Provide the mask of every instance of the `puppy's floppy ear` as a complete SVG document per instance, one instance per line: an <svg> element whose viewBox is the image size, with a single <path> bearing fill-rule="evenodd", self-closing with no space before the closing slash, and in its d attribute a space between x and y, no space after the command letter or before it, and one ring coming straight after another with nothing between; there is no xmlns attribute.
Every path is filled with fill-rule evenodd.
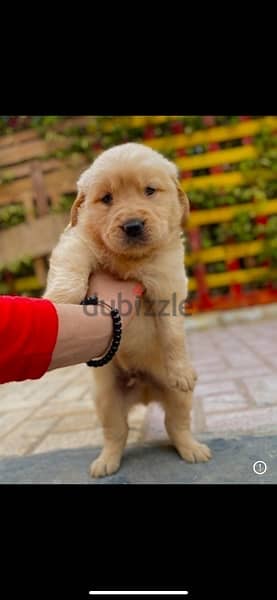
<svg viewBox="0 0 277 600"><path fill-rule="evenodd" d="M179 201L181 205L182 211L181 227L183 228L186 226L188 219L190 210L189 209L189 201L187 196L183 190L182 189L179 181L177 180L175 181L176 185L178 194Z"/></svg>
<svg viewBox="0 0 277 600"><path fill-rule="evenodd" d="M70 222L66 229L73 227L77 224L78 218L78 212L79 208L83 203L85 199L85 195L83 191L79 191L75 200L71 208L70 217Z"/></svg>

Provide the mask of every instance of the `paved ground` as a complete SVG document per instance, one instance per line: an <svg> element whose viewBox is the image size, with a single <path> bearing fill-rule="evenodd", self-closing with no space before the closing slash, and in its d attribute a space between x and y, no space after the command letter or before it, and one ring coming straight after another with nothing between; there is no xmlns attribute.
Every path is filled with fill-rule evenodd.
<svg viewBox="0 0 277 600"><path fill-rule="evenodd" d="M60 450L26 457L8 458L0 461L0 483L16 483L93 484L200 484L277 484L277 436L255 437L244 436L238 439L227 440L221 439L212 439L210 444L214 457L210 463L193 465L183 462L173 448L163 444L158 446L150 445L133 446L126 450L119 472L112 476L97 480L89 478L88 471L91 460L97 456L98 450L94 448L87 448L68 450ZM254 474L253 465L262 457L267 466L267 471L263 474Z"/></svg>
<svg viewBox="0 0 277 600"><path fill-rule="evenodd" d="M263 319L259 309L246 312L246 317L238 323L240 313L226 313L218 319L213 315L187 321L189 346L199 377L195 393L195 404L193 414L193 428L196 434L207 438L233 438L242 435L270 435L277 433L277 326L276 307L274 304ZM55 450L94 447L101 446L102 433L93 408L90 370L84 365L46 374L41 380L2 385L0 391L0 457L35 455ZM129 445L149 443L165 442L166 438L161 408L153 404L149 408L137 407L130 419Z"/></svg>

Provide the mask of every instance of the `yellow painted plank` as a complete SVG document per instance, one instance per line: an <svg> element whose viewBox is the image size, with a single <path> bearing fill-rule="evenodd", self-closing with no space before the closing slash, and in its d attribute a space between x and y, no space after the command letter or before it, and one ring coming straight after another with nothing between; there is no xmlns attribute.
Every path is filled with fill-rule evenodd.
<svg viewBox="0 0 277 600"><path fill-rule="evenodd" d="M246 121L235 125L223 126L216 127L205 130L196 131L190 134L179 134L146 140L143 142L147 145L150 146L154 149L161 151L171 149L185 148L191 146L211 143L243 138L243 137L256 135L262 128L266 126L270 129L274 129L277 128L277 117L266 117L264 118Z"/></svg>
<svg viewBox="0 0 277 600"><path fill-rule="evenodd" d="M26 277L15 280L15 285L16 291L20 292L24 291L35 290L41 289L41 284L36 276L32 276L30 277Z"/></svg>
<svg viewBox="0 0 277 600"><path fill-rule="evenodd" d="M113 117L108 121L101 123L101 129L106 132L113 131L116 126L119 125L125 126L129 128L135 128L144 127L148 125L153 125L153 126L161 124L171 120L175 120L178 119L178 116L160 116L140 116L118 117Z"/></svg>
<svg viewBox="0 0 277 600"><path fill-rule="evenodd" d="M251 269L232 271L223 273L215 274L208 274L206 278L207 282L209 288L229 286L230 285L240 283L242 284L261 279L269 273L269 269L265 267ZM197 283L195 278L191 278L189 281L189 290L193 291L197 289Z"/></svg>
<svg viewBox="0 0 277 600"><path fill-rule="evenodd" d="M203 189L211 187L232 187L243 184L245 182L245 178L241 172L233 171L235 172L203 176L196 177L187 179L181 179L181 185L183 190L188 192L193 189Z"/></svg>
<svg viewBox="0 0 277 600"><path fill-rule="evenodd" d="M273 199L265 202L253 203L248 203L227 207L191 212L189 219L189 227L190 229L197 226L213 223L217 223L229 221L237 214L243 212L250 212L248 213L254 216L259 215L268 215L277 213L277 199Z"/></svg>
<svg viewBox="0 0 277 600"><path fill-rule="evenodd" d="M204 189L212 187L221 187L223 188L232 187L249 183L248 175L238 171L233 171L235 172L203 176L190 178L181 180L181 185L184 191L188 192L193 189ZM269 170L263 169L251 171L251 181L260 176L264 179L276 179L276 174Z"/></svg>
<svg viewBox="0 0 277 600"><path fill-rule="evenodd" d="M211 274L207 275L207 283L210 288L227 286L233 283L247 283L251 281L257 280L269 273L269 269L264 267L245 270L241 270L217 274ZM37 290L41 290L41 285L36 277L27 277L25 278L21 278L15 281L15 287L18 292ZM190 278L189 283L189 290L193 291L197 289L197 283L195 278ZM8 293L8 287L4 283L0 285L0 293L3 294Z"/></svg>
<svg viewBox="0 0 277 600"><path fill-rule="evenodd" d="M260 119L251 120L232 125L214 127L209 129L205 129L196 131L191 134L180 134L147 140L144 143L156 149L161 150L171 147L176 148L235 139L247 136L252 136L259 132L262 127L266 126L272 129L277 128L277 117L272 116L268 116ZM157 115L153 116L145 116L112 117L102 125L103 131L113 131L115 124L122 125L126 125L130 128L143 127L150 124L155 126L170 121L184 117L179 115L173 116L161 116Z"/></svg>
<svg viewBox="0 0 277 600"><path fill-rule="evenodd" d="M254 256L258 254L263 250L264 244L263 240L255 240L255 241L244 243L231 244L223 246L215 246L211 248L198 251L186 256L185 263L186 265L190 265L196 262L212 263L218 261L227 261L232 260L236 258L248 256ZM277 246L277 239L276 244Z"/></svg>
<svg viewBox="0 0 277 600"><path fill-rule="evenodd" d="M207 275L207 282L209 287L213 287L229 285L237 283L247 283L252 281L257 280L265 276L270 270L266 267L256 268L243 270L231 271L224 273L215 274L211 274Z"/></svg>
<svg viewBox="0 0 277 600"><path fill-rule="evenodd" d="M15 288L17 292L32 291L39 290L41 289L41 285L36 276L31 276L30 277L26 277L15 279ZM0 294L7 294L9 291L9 286L4 282L0 284Z"/></svg>
<svg viewBox="0 0 277 600"><path fill-rule="evenodd" d="M240 146L240 147L205 153L204 154L187 157L182 157L175 159L175 162L179 168L186 170L191 170L198 169L230 163L231 164L245 160L258 158L258 151L254 146L250 145Z"/></svg>

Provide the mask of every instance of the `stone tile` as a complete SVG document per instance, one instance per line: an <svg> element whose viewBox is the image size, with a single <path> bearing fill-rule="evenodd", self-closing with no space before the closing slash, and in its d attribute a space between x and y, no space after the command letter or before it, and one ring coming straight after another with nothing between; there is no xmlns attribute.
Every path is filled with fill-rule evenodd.
<svg viewBox="0 0 277 600"><path fill-rule="evenodd" d="M64 389L62 394L58 395L54 398L48 401L47 404L49 406L58 405L62 406L69 403L69 400L71 400L71 403L77 403L81 405L84 404L88 404L91 408L94 404L93 400L94 396L94 389L86 386L81 390L79 386L70 394L70 390ZM68 390L68 395L67 393Z"/></svg>
<svg viewBox="0 0 277 600"><path fill-rule="evenodd" d="M185 321L185 329L189 331L192 330L202 328L207 328L215 326L218 324L218 315L215 313L206 313L208 314L196 315L198 316L188 317Z"/></svg>
<svg viewBox="0 0 277 600"><path fill-rule="evenodd" d="M30 408L25 410L19 410L16 412L12 412L8 413L0 414L0 440L6 435L23 421L29 416L31 412Z"/></svg>
<svg viewBox="0 0 277 600"><path fill-rule="evenodd" d="M51 433L45 437L45 438L41 443L37 445L33 452L35 454L46 452L58 449L72 448L85 447L91 447L101 445L103 440L103 435L101 429L93 430L90 429L88 430L77 431L71 432Z"/></svg>
<svg viewBox="0 0 277 600"><path fill-rule="evenodd" d="M87 379L90 375L87 366L82 364L83 365L77 365L63 368L54 370L46 373L39 381L47 382L50 381L52 382L57 381L55 382L64 381L62 382L77 381L80 377L83 381L86 376Z"/></svg>
<svg viewBox="0 0 277 600"><path fill-rule="evenodd" d="M202 406L205 413L216 412L220 412L246 408L248 405L247 399L243 395L239 393L223 393L225 394L210 395L202 399Z"/></svg>
<svg viewBox="0 0 277 600"><path fill-rule="evenodd" d="M261 358L254 354L246 354L245 352L238 354L239 353L232 354L228 352L225 352L224 356L228 363L231 367L235 367L237 369L260 367L264 367L265 365Z"/></svg>
<svg viewBox="0 0 277 600"><path fill-rule="evenodd" d="M224 381L216 381L204 383L197 383L195 390L194 395L198 397L204 397L210 394L220 394L228 392L234 392L239 391L235 382L230 380L228 381L222 380Z"/></svg>
<svg viewBox="0 0 277 600"><path fill-rule="evenodd" d="M268 431L277 431L277 407L270 407L262 409L253 409L217 414L206 415L206 424L205 431L210 432L223 432L223 435L229 432L229 431L246 432L256 433Z"/></svg>
<svg viewBox="0 0 277 600"><path fill-rule="evenodd" d="M270 358L270 359L276 357L276 343L275 341L271 343L267 340L264 344L259 343L256 347L255 350L256 355L261 359L264 357L267 359ZM253 345L255 344L254 340L253 342L252 341ZM276 336L277 338L277 333Z"/></svg>
<svg viewBox="0 0 277 600"><path fill-rule="evenodd" d="M244 379L245 384L252 397L257 405L258 406L264 406L268 405L277 404L277 374L275 375L268 375L265 377L253 377L250 379Z"/></svg>
<svg viewBox="0 0 277 600"><path fill-rule="evenodd" d="M28 393L27 397L37 401L38 403L42 403L53 398L55 398L60 391L62 389L66 386L66 382L61 379L58 381L48 381L47 383L42 381L38 382L34 382L35 384L32 390L28 389Z"/></svg>
<svg viewBox="0 0 277 600"><path fill-rule="evenodd" d="M197 368L205 368L205 367L209 368L222 367L222 368L226 367L221 355L214 355L214 353L213 352L210 356L208 352L204 357L199 357L196 352L196 354L194 358L194 363Z"/></svg>
<svg viewBox="0 0 277 600"><path fill-rule="evenodd" d="M271 319L277 316L277 303L264 306L256 306L232 310L208 312L204 314L195 315L187 318L185 321L185 328L190 332L197 332L207 325L210 329L222 324L227 325L239 322L242 324L256 324L257 321L261 320L266 323L266 319Z"/></svg>
<svg viewBox="0 0 277 600"><path fill-rule="evenodd" d="M245 321L255 321L259 319L263 318L263 311L262 307L255 307L243 308L239 310L234 310L222 311L219 316L219 322L226 324L237 322L240 320Z"/></svg>
<svg viewBox="0 0 277 600"><path fill-rule="evenodd" d="M87 411L80 414L78 412L74 415L67 415L61 418L57 423L53 431L54 433L61 432L69 432L90 429L92 430L100 426L98 419L95 413L92 409L91 411Z"/></svg>
<svg viewBox="0 0 277 600"><path fill-rule="evenodd" d="M271 371L269 367L265 365L266 366L254 367L243 367L240 369L227 369L217 372L207 372L200 375L198 380L200 384L208 383L215 380L218 381L224 381L227 385L227 381L230 380L258 375L270 375Z"/></svg>
<svg viewBox="0 0 277 600"><path fill-rule="evenodd" d="M269 366L273 373L277 373L277 356L272 353L269 355L264 355L263 358L264 362Z"/></svg>
<svg viewBox="0 0 277 600"><path fill-rule="evenodd" d="M85 381L85 383L81 383L74 385L70 385L66 386L59 390L57 392L53 398L51 399L51 403L70 402L76 400L81 399L89 392L88 385ZM91 395L93 388L91 386Z"/></svg>
<svg viewBox="0 0 277 600"><path fill-rule="evenodd" d="M92 410L92 403L88 401L83 401L78 401L69 403L65 402L61 403L54 403L48 404L39 409L34 415L33 419L41 419L41 418L62 416L87 413L90 410Z"/></svg>
<svg viewBox="0 0 277 600"><path fill-rule="evenodd" d="M196 360L194 360L193 363L199 377L200 376L208 374L214 374L216 378L218 373L222 373L226 369L226 365L222 362L218 361L219 362L205 363L200 363Z"/></svg>
<svg viewBox="0 0 277 600"><path fill-rule="evenodd" d="M10 382L12 383L1 384L0 393L0 404L7 399L13 399L17 400L19 399L23 399L28 396L30 391L29 382Z"/></svg>
<svg viewBox="0 0 277 600"><path fill-rule="evenodd" d="M188 352L190 356L193 360L195 362L203 364L210 363L215 363L220 362L224 365L225 364L223 358L223 353L219 354L218 352L214 352L214 348L208 347L210 348L205 351L200 351L197 347L195 350L191 351ZM210 360L207 360L209 356Z"/></svg>
<svg viewBox="0 0 277 600"><path fill-rule="evenodd" d="M20 425L12 432L0 440L0 456L15 455L22 455L29 452L33 444L41 438L43 434L53 426L55 419L44 419L46 420L28 421Z"/></svg>
<svg viewBox="0 0 277 600"><path fill-rule="evenodd" d="M29 409L27 408L34 409L42 405L44 401L43 397L35 396L37 397L28 396L24 398L19 395L15 396L10 396L12 397L6 396L4 399L0 398L0 414L3 412L9 412L18 411L24 409Z"/></svg>
<svg viewBox="0 0 277 600"><path fill-rule="evenodd" d="M49 433L42 442L37 445L33 451L34 454L51 451L57 449L85 447L101 447L103 444L103 436L102 427L71 432ZM139 430L133 429L129 430L128 445L137 442L141 435Z"/></svg>

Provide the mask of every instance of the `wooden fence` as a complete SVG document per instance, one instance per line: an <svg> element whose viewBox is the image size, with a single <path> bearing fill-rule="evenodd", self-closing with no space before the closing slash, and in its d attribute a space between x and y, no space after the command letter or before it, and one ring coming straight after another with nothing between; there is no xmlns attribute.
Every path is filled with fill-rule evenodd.
<svg viewBox="0 0 277 600"><path fill-rule="evenodd" d="M58 136L56 128L53 137L40 138L35 130L27 130L12 135L0 137L0 207L22 206L24 222L0 231L0 263L3 275L0 284L0 293L40 293L44 286L47 270L47 258L68 220L68 213L56 212L61 196L74 194L76 189L76 179L88 163L87 156L79 153L77 157L53 158L53 153L71 146L71 137ZM277 299L277 293L272 281L272 265L266 260L251 266L251 259L261 255L265 246L265 240L263 234L251 241L217 244L207 248L203 247L203 229L219 224L228 224L239 214L246 213L256 222L266 223L270 215L277 215L277 197L258 201L254 198L249 202L198 210L192 207L188 230L188 249L186 264L190 271L190 286L192 310L234 307L273 301ZM116 123L122 123L128 131L141 128L141 134L137 139L161 152L171 152L181 174L181 185L189 196L196 190L220 189L225 192L239 186L249 185L249 173L238 168L243 161L255 161L260 155L254 138L265 128L275 134L277 129L277 117L242 118L236 125L214 126L187 134L177 127L179 117L156 117L141 117L117 118ZM15 277L8 266L24 257L33 258L34 273L27 277ZM172 135L153 135L153 127L168 122L174 124ZM77 117L59 124L58 131L72 125L86 126L89 117ZM101 126L104 135L113 130L115 118L103 119ZM263 178L276 181L276 174L269 169L261 169ZM221 262L221 272L209 272L210 266ZM234 147L222 148L222 143L235 141L240 143ZM96 138L91 125L88 139L94 144ZM241 259L249 258L248 264L241 265ZM251 289L246 289L244 284L251 284ZM277 244L276 240L272 240L271 245ZM260 176L257 170L256 179Z"/></svg>

